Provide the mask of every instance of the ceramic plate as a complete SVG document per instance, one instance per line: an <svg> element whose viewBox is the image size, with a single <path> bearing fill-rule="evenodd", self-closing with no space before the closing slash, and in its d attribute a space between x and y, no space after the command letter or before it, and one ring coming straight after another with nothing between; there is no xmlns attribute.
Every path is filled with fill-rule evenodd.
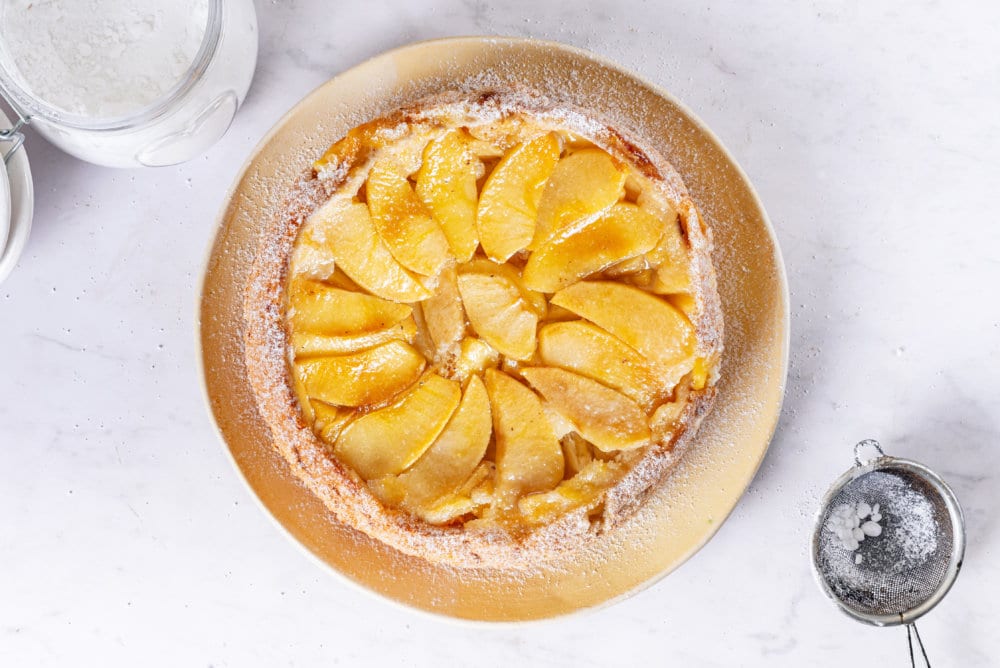
<svg viewBox="0 0 1000 668"><path fill-rule="evenodd" d="M780 254L765 212L745 174L711 132L688 110L662 90L598 56L559 44L512 38L458 38L413 44L382 54L334 78L297 104L260 143L229 193L206 270L200 307L200 337L205 386L212 415L238 470L267 511L291 537L335 573L377 594L420 610L468 620L520 621L552 617L599 606L634 592L664 576L701 548L729 515L762 461L778 419L786 375L788 344L788 298ZM464 85L487 85L496 89L524 84L552 96L611 116L624 132L656 147L680 172L713 232L726 331L726 346L718 397L695 442L667 481L649 500L636 518L616 530L614 559L595 549L558 569L542 569L528 576L486 570L460 571L402 554L337 522L325 506L290 474L255 406L243 364L243 296L262 219L272 211L272 201L332 142L354 126L435 91Z"/></svg>

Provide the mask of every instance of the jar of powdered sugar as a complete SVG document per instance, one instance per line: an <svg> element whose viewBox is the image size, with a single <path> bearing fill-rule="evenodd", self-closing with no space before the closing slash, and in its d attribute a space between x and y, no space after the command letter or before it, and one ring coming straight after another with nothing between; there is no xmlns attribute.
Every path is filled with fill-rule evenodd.
<svg viewBox="0 0 1000 668"><path fill-rule="evenodd" d="M83 160L111 167L165 166L180 163L201 154L226 132L250 85L256 63L258 38L256 14L251 0L0 0L0 93L13 112L9 120L0 113L0 148L9 177L10 197L6 213L0 196L0 281L9 270L11 245L27 234L22 220L31 203L15 202L18 191L31 190L21 128L27 123L57 147Z"/></svg>
<svg viewBox="0 0 1000 668"><path fill-rule="evenodd" d="M223 135L248 89L256 63L257 45L256 14L250 0L3 0L0 18L0 87L11 107L54 144L85 161L116 167L159 166L179 163L198 155Z"/></svg>

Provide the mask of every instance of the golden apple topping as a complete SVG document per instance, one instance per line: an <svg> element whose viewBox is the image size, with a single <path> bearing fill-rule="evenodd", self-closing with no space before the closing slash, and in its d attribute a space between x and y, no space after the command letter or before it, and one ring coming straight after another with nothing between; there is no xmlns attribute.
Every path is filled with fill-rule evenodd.
<svg viewBox="0 0 1000 668"><path fill-rule="evenodd" d="M700 358L691 315L699 305L692 295L692 268L684 221L675 204L638 171L577 134L544 130L527 137L472 128L419 128L418 147L395 153L387 140L364 146L363 125L327 153L365 154L364 166L304 222L296 241L285 290L291 377L305 424L382 503L433 524L528 527L550 522L569 511L595 509L647 448L668 448L690 393L703 391L714 379L716 360Z"/></svg>

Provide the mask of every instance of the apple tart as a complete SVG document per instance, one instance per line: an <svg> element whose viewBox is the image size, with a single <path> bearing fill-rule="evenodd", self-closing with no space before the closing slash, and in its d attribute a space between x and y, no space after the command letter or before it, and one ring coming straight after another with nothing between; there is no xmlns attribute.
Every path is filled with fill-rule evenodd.
<svg viewBox="0 0 1000 668"><path fill-rule="evenodd" d="M266 229L245 307L247 364L258 404L293 472L319 496L339 520L406 553L462 567L526 568L609 533L633 513L669 472L712 404L722 349L721 311L710 255L710 233L676 171L657 153L588 114L526 93L447 93L356 127L331 146L303 177L283 214Z"/></svg>

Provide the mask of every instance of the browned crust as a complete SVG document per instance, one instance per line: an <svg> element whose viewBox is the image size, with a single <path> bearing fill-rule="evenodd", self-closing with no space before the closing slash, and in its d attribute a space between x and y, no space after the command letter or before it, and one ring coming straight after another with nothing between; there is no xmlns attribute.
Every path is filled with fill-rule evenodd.
<svg viewBox="0 0 1000 668"><path fill-rule="evenodd" d="M524 536L512 536L500 530L466 530L460 527L435 526L380 503L356 474L337 460L304 422L292 389L287 361L288 344L282 314L283 285L294 240L303 222L347 178L347 169L336 169L318 179L310 169L294 189L283 214L261 222L260 243L245 294L245 363L260 413L272 432L273 442L297 478L312 490L340 521L409 554L461 568L531 569L561 554L571 552L614 531L614 527L631 515L666 477L695 438L698 427L713 403L718 369L714 366L705 390L691 392L676 428L663 443L650 448L623 479L607 492L601 519L588 518L586 510L572 512ZM696 308L691 318L696 330L698 355L717 361L721 358L723 333L722 313L711 256L711 233L700 217L678 173L654 150L640 145L582 111L556 107L545 98L522 91L515 93L485 91L474 94L444 93L391 114L372 126L390 128L405 124L456 122L456 112L479 113L493 111L553 119L558 126L580 133L645 174L678 208L691 252ZM360 147L346 167L353 167L370 156Z"/></svg>

